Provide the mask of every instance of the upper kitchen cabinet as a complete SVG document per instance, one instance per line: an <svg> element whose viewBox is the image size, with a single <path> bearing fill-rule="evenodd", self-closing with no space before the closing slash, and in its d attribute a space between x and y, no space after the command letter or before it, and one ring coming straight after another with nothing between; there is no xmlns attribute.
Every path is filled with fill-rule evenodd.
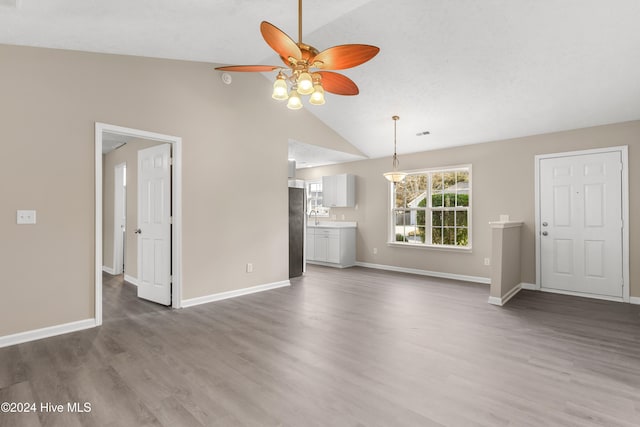
<svg viewBox="0 0 640 427"><path fill-rule="evenodd" d="M355 176L350 174L340 174L342 175L326 176L322 176L323 200L323 205L327 207L355 207Z"/></svg>

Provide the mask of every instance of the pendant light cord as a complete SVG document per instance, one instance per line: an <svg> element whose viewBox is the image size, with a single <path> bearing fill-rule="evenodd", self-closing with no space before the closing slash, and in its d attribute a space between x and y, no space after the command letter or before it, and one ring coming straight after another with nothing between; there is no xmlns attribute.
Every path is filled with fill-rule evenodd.
<svg viewBox="0 0 640 427"><path fill-rule="evenodd" d="M393 167L393 169L395 172L399 164L399 160L398 160L396 151L397 143L397 120L399 120L399 116L393 116L392 118L394 121L394 148L393 163L392 161Z"/></svg>

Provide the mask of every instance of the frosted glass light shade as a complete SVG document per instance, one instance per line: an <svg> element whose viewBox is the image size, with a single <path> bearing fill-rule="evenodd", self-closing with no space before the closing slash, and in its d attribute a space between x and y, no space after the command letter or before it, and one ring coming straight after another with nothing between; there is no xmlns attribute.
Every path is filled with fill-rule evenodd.
<svg viewBox="0 0 640 427"><path fill-rule="evenodd" d="M324 91L324 90L320 84L316 84L315 86L314 84L314 91L310 97L309 102L313 105L321 105L325 104Z"/></svg>
<svg viewBox="0 0 640 427"><path fill-rule="evenodd" d="M406 173L395 171L391 172L387 172L382 175L389 181L395 183L402 182L405 178L407 175Z"/></svg>
<svg viewBox="0 0 640 427"><path fill-rule="evenodd" d="M299 94L307 95L311 94L314 90L313 82L311 76L308 72L302 72L298 78L297 82L298 90Z"/></svg>
<svg viewBox="0 0 640 427"><path fill-rule="evenodd" d="M289 99L287 105L288 108L294 110L300 109L303 106L299 95L297 90L293 88L289 95Z"/></svg>
<svg viewBox="0 0 640 427"><path fill-rule="evenodd" d="M277 78L273 85L273 89L272 98L278 100L286 100L288 97L288 88L285 80L281 78Z"/></svg>

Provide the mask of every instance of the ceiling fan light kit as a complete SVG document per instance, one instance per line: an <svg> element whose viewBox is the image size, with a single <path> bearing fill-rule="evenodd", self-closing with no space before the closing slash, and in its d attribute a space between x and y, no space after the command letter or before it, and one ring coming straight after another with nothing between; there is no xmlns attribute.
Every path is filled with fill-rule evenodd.
<svg viewBox="0 0 640 427"><path fill-rule="evenodd" d="M296 86L294 86L289 94L288 99L287 107L290 109L295 110L301 109L303 106L299 93Z"/></svg>
<svg viewBox="0 0 640 427"><path fill-rule="evenodd" d="M273 86L273 91L272 98L278 100L288 100L288 87L286 83L284 75L281 73L279 73Z"/></svg>
<svg viewBox="0 0 640 427"><path fill-rule="evenodd" d="M399 120L399 116L395 115L391 117L394 122L394 149L392 165L393 165L393 171L384 173L383 176L389 181L393 183L397 183L402 182L406 177L408 173L401 172L396 170L399 164L396 151L397 141L396 143L397 125L397 121Z"/></svg>
<svg viewBox="0 0 640 427"><path fill-rule="evenodd" d="M273 85L272 99L283 101L287 100L287 107L291 109L302 109L302 103L300 95L310 95L309 102L313 105L325 105L325 91L339 95L351 96L360 93L357 85L350 79L343 75L328 70L341 70L355 67L373 58L379 51L378 47L360 44L351 44L335 46L320 52L315 47L302 43L302 0L298 0L298 43L294 42L290 37L269 22L263 21L260 26L262 36L270 47L276 52L287 67L264 65L231 66L217 67L215 70L239 72L267 72L279 70Z"/></svg>

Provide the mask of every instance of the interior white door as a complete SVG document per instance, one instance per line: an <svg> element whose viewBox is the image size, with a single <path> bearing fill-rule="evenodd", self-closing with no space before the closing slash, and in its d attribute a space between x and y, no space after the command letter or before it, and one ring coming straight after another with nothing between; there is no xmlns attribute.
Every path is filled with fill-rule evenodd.
<svg viewBox="0 0 640 427"><path fill-rule="evenodd" d="M620 151L540 159L539 169L540 213L540 261L541 273L540 284L542 289L615 297L623 297L623 271L622 248L623 243L622 202L622 161Z"/></svg>
<svg viewBox="0 0 640 427"><path fill-rule="evenodd" d="M138 247L138 297L153 301L165 305L171 305L171 187L170 144L163 144L138 151L138 229L136 230Z"/></svg>

